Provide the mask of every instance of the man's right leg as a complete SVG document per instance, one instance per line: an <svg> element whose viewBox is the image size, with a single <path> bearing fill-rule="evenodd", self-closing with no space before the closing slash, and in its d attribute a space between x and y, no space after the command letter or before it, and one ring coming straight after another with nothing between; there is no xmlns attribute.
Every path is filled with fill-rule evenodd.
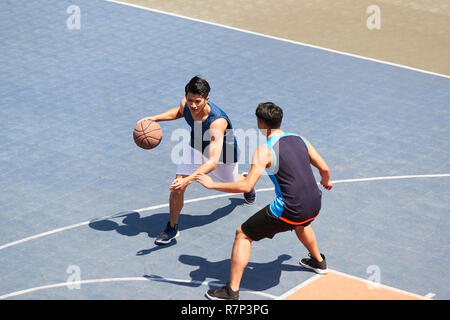
<svg viewBox="0 0 450 320"><path fill-rule="evenodd" d="M310 254L310 258L306 258L301 260L300 264L305 267L311 269L320 274L326 274L328 271L324 255L320 253L316 237L311 225L306 226L300 226L296 227L295 231L298 238L302 243L306 247Z"/></svg>
<svg viewBox="0 0 450 320"><path fill-rule="evenodd" d="M169 201L169 212L170 218L163 232L158 235L155 240L155 244L161 245L163 244L167 244L171 242L179 235L178 224L178 219L184 204L184 195L185 189L181 189L179 190L175 190L171 191ZM176 178L186 177L186 175L177 175Z"/></svg>

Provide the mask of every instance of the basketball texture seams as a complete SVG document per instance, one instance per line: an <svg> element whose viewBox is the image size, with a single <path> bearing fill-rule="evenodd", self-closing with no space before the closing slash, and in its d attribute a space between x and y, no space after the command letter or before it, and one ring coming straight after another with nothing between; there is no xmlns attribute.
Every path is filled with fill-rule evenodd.
<svg viewBox="0 0 450 320"><path fill-rule="evenodd" d="M140 119L136 124L134 129L133 136L135 142L138 147L145 149L152 149L156 147L161 142L162 138L162 131L158 123L149 119Z"/></svg>

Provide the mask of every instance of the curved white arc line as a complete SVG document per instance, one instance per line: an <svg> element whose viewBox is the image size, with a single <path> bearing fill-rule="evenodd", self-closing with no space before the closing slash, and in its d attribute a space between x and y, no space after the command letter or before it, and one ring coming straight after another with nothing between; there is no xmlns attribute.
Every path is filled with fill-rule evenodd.
<svg viewBox="0 0 450 320"><path fill-rule="evenodd" d="M86 225L90 223L94 220L106 219L114 216L118 214L114 214L100 218L93 219L79 223L63 227L39 234L21 239L16 241L4 244L0 246L0 250L32 240L37 239L49 235L67 230ZM376 177L368 178L347 179L343 180L335 180L331 182L336 184L340 183L365 182L373 181L386 180L404 179L423 178L431 178L450 177L450 174L429 174L427 175L413 175ZM220 198L226 197L234 195L233 193L226 193L185 200L184 204L185 203L189 203ZM157 209L170 206L167 202L166 204L162 204L138 209L131 211L138 212L143 212ZM256 189L256 192L261 192L270 191L274 190L273 186L268 188Z"/></svg>
<svg viewBox="0 0 450 320"><path fill-rule="evenodd" d="M180 279L166 278L160 277L156 278L146 277L124 277L122 278L109 278L97 279L74 281L59 283L31 288L23 290L13 292L0 296L0 300L2 300L13 297L37 291L50 289L62 287L66 286L66 287L79 285L86 284L98 283L113 282L136 281L153 281L170 282L187 283L191 283L201 285L207 285L219 287L225 284L211 283L205 281L201 281ZM259 292L241 288L240 290L253 294L262 296L267 297L272 299L276 299L277 297L263 292Z"/></svg>
<svg viewBox="0 0 450 320"><path fill-rule="evenodd" d="M128 281L148 281L148 279L141 277L129 277L127 278L114 278L96 279L88 280L74 281L59 283L48 285L36 287L23 290L17 291L0 296L0 300L9 298L15 296L21 295L32 292L37 291L55 288L67 286L72 286L84 284L95 283L109 282Z"/></svg>
<svg viewBox="0 0 450 320"><path fill-rule="evenodd" d="M81 226L86 225L90 223L90 221L86 221L76 224L75 224L60 228L49 231L25 238L12 242L0 246L0 250L16 245L32 240L46 236L52 234L71 229Z"/></svg>
<svg viewBox="0 0 450 320"><path fill-rule="evenodd" d="M221 287L225 285L226 284L217 283L213 283L205 281L189 280L180 279L157 277L159 278L153 278L153 280L150 276L149 279L153 281L168 282L190 283L194 284L203 285L207 285L217 287ZM269 298L274 300L278 297L264 292L253 291L242 287L238 290L253 294L258 295Z"/></svg>

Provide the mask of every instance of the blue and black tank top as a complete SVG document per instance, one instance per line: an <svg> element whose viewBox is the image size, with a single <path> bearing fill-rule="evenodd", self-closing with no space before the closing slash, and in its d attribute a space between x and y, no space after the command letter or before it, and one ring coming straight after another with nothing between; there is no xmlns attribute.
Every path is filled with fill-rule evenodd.
<svg viewBox="0 0 450 320"><path fill-rule="evenodd" d="M307 144L302 137L296 134L288 133L281 133L283 134L271 136L266 142L266 146L271 150L273 158L273 163L272 168L266 170L275 187L276 198L270 205L270 210L274 216L290 224L299 225L312 220L318 215L321 207L321 199L322 193L317 184L311 167Z"/></svg>
<svg viewBox="0 0 450 320"><path fill-rule="evenodd" d="M209 130L212 123L219 118L224 118L228 123L224 137L222 152L220 158L220 162L228 164L238 162L238 147L236 137L234 136L233 129L230 119L224 111L210 101L207 102L211 109L207 118L203 121L194 121L186 102L183 112L184 118L191 128L191 138L190 143L191 147L200 151L201 151L204 156L209 157L209 153L205 153L205 149L210 145L210 139Z"/></svg>

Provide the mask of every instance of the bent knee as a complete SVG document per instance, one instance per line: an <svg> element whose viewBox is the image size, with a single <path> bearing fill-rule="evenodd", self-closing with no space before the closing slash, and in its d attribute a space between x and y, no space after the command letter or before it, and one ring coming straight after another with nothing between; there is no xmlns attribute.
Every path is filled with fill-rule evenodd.
<svg viewBox="0 0 450 320"><path fill-rule="evenodd" d="M171 195L178 196L182 196L184 193L186 189L187 188L179 188L181 189L171 190Z"/></svg>
<svg viewBox="0 0 450 320"><path fill-rule="evenodd" d="M248 239L249 241L253 241L250 237L245 234L242 229L240 225L236 230L235 237L237 239Z"/></svg>

